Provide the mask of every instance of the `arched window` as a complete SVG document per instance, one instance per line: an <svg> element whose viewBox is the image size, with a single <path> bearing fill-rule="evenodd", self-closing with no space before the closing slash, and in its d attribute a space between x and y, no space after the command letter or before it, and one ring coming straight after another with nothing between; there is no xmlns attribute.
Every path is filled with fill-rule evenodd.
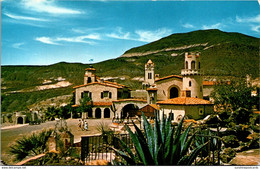
<svg viewBox="0 0 260 169"><path fill-rule="evenodd" d="M92 109L89 109L88 112L88 117L92 118L93 117L93 113Z"/></svg>
<svg viewBox="0 0 260 169"><path fill-rule="evenodd" d="M191 64L191 69L195 69L195 61L192 61Z"/></svg>
<svg viewBox="0 0 260 169"><path fill-rule="evenodd" d="M104 118L110 118L110 109L109 108L105 108L104 111Z"/></svg>
<svg viewBox="0 0 260 169"><path fill-rule="evenodd" d="M101 118L101 109L99 108L98 107L95 111L95 118Z"/></svg>
<svg viewBox="0 0 260 169"><path fill-rule="evenodd" d="M189 81L189 87L191 87L191 81Z"/></svg>
<svg viewBox="0 0 260 169"><path fill-rule="evenodd" d="M186 61L185 65L185 69L188 69L188 61Z"/></svg>
<svg viewBox="0 0 260 169"><path fill-rule="evenodd" d="M148 73L148 79L152 79L152 73Z"/></svg>
<svg viewBox="0 0 260 169"><path fill-rule="evenodd" d="M170 99L173 98L179 97L179 92L177 88L176 87L172 87L170 90Z"/></svg>
<svg viewBox="0 0 260 169"><path fill-rule="evenodd" d="M87 83L91 83L91 77L88 77Z"/></svg>

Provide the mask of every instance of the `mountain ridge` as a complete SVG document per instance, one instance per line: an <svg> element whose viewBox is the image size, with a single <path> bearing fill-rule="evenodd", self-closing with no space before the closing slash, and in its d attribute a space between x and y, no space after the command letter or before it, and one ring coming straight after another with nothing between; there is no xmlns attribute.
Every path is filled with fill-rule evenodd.
<svg viewBox="0 0 260 169"><path fill-rule="evenodd" d="M141 56L120 57L92 64L95 67L97 76L108 79L126 85L133 89L137 89L141 88L142 77L144 77L144 65L150 58L155 64L155 73L162 77L174 74L179 75L184 66L184 56L185 52L199 51L201 58L201 68L205 76L246 76L248 73L253 79L259 77L259 38L252 37L238 33L227 33L217 30L209 30L205 31L196 31L187 33L175 34L169 36L148 44L127 50L124 54L138 53L146 53ZM18 111L31 108L31 105L39 105L42 101L64 95L72 95L73 90L73 86L79 85L83 84L84 70L91 64L75 63L61 62L49 65L15 66L2 66L1 77L1 112L9 112ZM44 90L38 91L39 86L47 85L54 86L63 81L71 85L58 88L51 88ZM185 46L185 48L179 48Z"/></svg>

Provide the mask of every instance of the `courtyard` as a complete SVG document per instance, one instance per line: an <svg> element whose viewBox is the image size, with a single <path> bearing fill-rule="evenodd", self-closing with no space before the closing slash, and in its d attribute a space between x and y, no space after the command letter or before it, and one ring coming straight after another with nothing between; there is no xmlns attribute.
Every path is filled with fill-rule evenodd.
<svg viewBox="0 0 260 169"><path fill-rule="evenodd" d="M9 126L1 128L1 160L10 165L17 163L11 160L13 159L9 157L13 156L9 154L9 149L10 145L12 145L15 141L16 140L21 138L24 136L30 135L34 132L38 132L44 129L56 128L55 127L56 121L47 121L49 122L42 123L39 125L23 125ZM90 135L97 134L101 133L97 130L97 126L101 123L109 125L113 124L111 119L89 119L87 120L89 128L86 132L86 130L83 131L78 128L79 119L67 119L66 121L69 129L72 133L74 136L74 143L80 142L81 140L81 135Z"/></svg>

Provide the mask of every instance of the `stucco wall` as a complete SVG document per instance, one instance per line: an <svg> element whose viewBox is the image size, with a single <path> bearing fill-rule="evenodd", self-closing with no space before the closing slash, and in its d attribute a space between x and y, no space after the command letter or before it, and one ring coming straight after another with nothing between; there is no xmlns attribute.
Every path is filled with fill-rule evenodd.
<svg viewBox="0 0 260 169"><path fill-rule="evenodd" d="M197 98L201 98L202 100L203 96L203 88L202 90L202 91L200 91L200 87L204 88L203 87L202 84L202 76L197 75L193 76L195 75L191 75L189 76L184 76L183 79L183 90L190 90L191 92L191 97ZM189 86L189 81L191 81L191 86Z"/></svg>
<svg viewBox="0 0 260 169"><path fill-rule="evenodd" d="M205 97L206 96L210 96L210 95L213 91L214 90L214 86L203 86L203 96Z"/></svg>
<svg viewBox="0 0 260 169"><path fill-rule="evenodd" d="M174 87L178 88L179 92L179 96L181 95L182 85L183 85L182 80L182 79L177 78L173 77L173 78L166 79L161 81L156 82L156 86L158 90L157 93L157 99L158 101L165 100L170 98L170 90L173 86Z"/></svg>
<svg viewBox="0 0 260 169"><path fill-rule="evenodd" d="M78 105L80 104L81 94L82 92L87 91L91 92L92 94L92 101L95 102L112 102L113 100L117 100L117 88L115 88L98 84L94 84L92 85L81 87L76 89L75 103ZM111 99L107 97L108 98L105 98L101 99L101 92L103 92L104 91L108 91L112 93L112 95Z"/></svg>
<svg viewBox="0 0 260 169"><path fill-rule="evenodd" d="M185 110L184 106L172 105L160 105L160 118L162 119L163 114L167 116L168 117L169 117L169 113L171 113L171 111L174 115L174 122L178 122L177 118L180 116L182 116L182 118L185 114Z"/></svg>
<svg viewBox="0 0 260 169"><path fill-rule="evenodd" d="M197 120L202 119L208 115L212 113L213 113L213 105L196 105L192 106L176 105L160 105L160 118L162 118L163 111L165 115L166 114L167 117L169 117L169 113L174 113L174 122L178 122L178 118L180 114L183 118L184 115L191 119ZM202 109L203 109L203 114L201 115L199 114L199 110Z"/></svg>

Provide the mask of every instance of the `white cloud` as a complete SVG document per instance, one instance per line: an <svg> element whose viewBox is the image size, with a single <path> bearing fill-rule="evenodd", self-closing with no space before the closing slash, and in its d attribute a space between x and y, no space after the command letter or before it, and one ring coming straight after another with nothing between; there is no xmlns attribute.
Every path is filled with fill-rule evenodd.
<svg viewBox="0 0 260 169"><path fill-rule="evenodd" d="M252 26L251 29L256 32L259 33L260 33L260 25L255 25L257 26Z"/></svg>
<svg viewBox="0 0 260 169"><path fill-rule="evenodd" d="M101 27L98 27L96 28L72 28L72 32L83 34L96 31L99 31L105 28Z"/></svg>
<svg viewBox="0 0 260 169"><path fill-rule="evenodd" d="M22 3L23 6L28 9L33 10L31 11L42 12L52 14L80 14L83 12L76 10L67 8L56 6L53 0L23 0Z"/></svg>
<svg viewBox="0 0 260 169"><path fill-rule="evenodd" d="M95 42L87 40L86 39L96 40L100 40L101 38L99 34L90 34L88 35L72 37L59 37L55 38L45 37L37 37L35 40L39 41L43 43L55 45L59 45L61 44L56 42L65 42L82 43L86 43L91 45L96 44Z"/></svg>
<svg viewBox="0 0 260 169"><path fill-rule="evenodd" d="M216 23L218 24L208 25L204 25L203 24L202 29L219 29L223 28L224 25L220 23Z"/></svg>
<svg viewBox="0 0 260 169"><path fill-rule="evenodd" d="M185 28L194 28L194 26L188 23L181 25Z"/></svg>
<svg viewBox="0 0 260 169"><path fill-rule="evenodd" d="M60 44L54 42L56 41L48 37L37 37L35 40L39 41L46 44L58 45Z"/></svg>
<svg viewBox="0 0 260 169"><path fill-rule="evenodd" d="M26 43L14 43L12 46L12 47L17 49L21 49L21 46L25 44Z"/></svg>
<svg viewBox="0 0 260 169"><path fill-rule="evenodd" d="M238 16L236 16L236 21L240 23L260 23L260 14L254 17L246 17L242 18Z"/></svg>
<svg viewBox="0 0 260 169"><path fill-rule="evenodd" d="M154 31L146 30L138 30L134 32L140 37L136 40L146 42L150 42L161 39L161 38L169 35L173 32L172 31L171 29L164 28L159 29Z"/></svg>
<svg viewBox="0 0 260 169"><path fill-rule="evenodd" d="M90 44L94 44L96 43L92 41L88 41L84 39L88 39L99 40L100 39L99 35L88 35L86 36L70 37L65 37L67 38L62 37L56 38L55 41L62 41L69 42L84 43Z"/></svg>
<svg viewBox="0 0 260 169"><path fill-rule="evenodd" d="M133 33L132 34L129 32L123 32L121 27L117 27L115 32L108 34L105 35L108 37L118 39L130 40L146 42L151 42L159 39L166 36L170 35L172 32L172 30L166 28L162 28L157 30L152 31L150 30L137 30Z"/></svg>
<svg viewBox="0 0 260 169"><path fill-rule="evenodd" d="M6 12L4 13L3 14L13 19L19 20L23 20L38 21L48 21L48 20L40 18L31 17L23 16L16 15L9 13Z"/></svg>
<svg viewBox="0 0 260 169"><path fill-rule="evenodd" d="M130 36L130 32L123 32L121 27L117 27L115 32L105 35L111 38L120 39L131 40Z"/></svg>
<svg viewBox="0 0 260 169"><path fill-rule="evenodd" d="M254 31L258 33L260 33L260 24L259 26L260 22L260 13L259 15L252 17L242 17L236 16L236 21L239 23L245 23L249 26L250 26L252 31Z"/></svg>

